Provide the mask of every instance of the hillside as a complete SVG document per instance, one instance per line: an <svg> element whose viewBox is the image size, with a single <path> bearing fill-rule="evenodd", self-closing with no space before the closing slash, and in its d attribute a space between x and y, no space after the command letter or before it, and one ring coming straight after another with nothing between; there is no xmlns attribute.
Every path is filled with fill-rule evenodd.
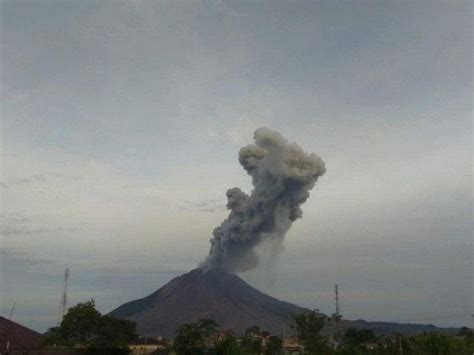
<svg viewBox="0 0 474 355"><path fill-rule="evenodd" d="M289 332L292 315L305 311L304 308L276 299L257 290L235 275L219 271L210 271L206 272L196 269L188 273L178 277L147 297L129 302L112 311L111 315L136 322L139 333L143 335L148 334L152 335L173 336L177 327L182 324L206 318L215 320L223 328L233 329L238 333L242 333L248 326L257 325L273 333L282 333L285 328Z"/></svg>
<svg viewBox="0 0 474 355"><path fill-rule="evenodd" d="M109 313L118 318L130 320L136 322L138 331L142 335L159 335L171 338L179 325L203 319L214 319L222 328L232 329L239 334L252 325L256 325L275 334L291 333L292 315L308 311L308 309L286 302L281 301L259 291L248 284L236 275L216 270L204 272L198 268L190 272L175 278L153 293L146 297L126 303ZM371 329L378 335L388 335L394 332L409 335L426 332L442 332L452 334L457 332L458 328L439 328L432 325L395 323L389 322L373 322L362 320L343 320L340 325L341 330L353 327L359 329ZM330 322L325 329L326 334L335 332L334 323Z"/></svg>

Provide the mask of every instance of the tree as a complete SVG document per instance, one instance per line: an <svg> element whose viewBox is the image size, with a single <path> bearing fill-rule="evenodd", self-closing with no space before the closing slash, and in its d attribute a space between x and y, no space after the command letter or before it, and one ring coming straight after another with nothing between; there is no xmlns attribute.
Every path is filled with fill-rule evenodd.
<svg viewBox="0 0 474 355"><path fill-rule="evenodd" d="M283 348L283 339L279 336L270 336L267 341L265 351L264 353L267 355L277 355L282 354Z"/></svg>
<svg viewBox="0 0 474 355"><path fill-rule="evenodd" d="M174 349L178 355L184 354L189 355L198 355L203 354L206 349L210 344L211 337L214 335L217 329L217 324L214 320L204 319L198 321L195 323L184 324L177 329L173 345Z"/></svg>
<svg viewBox="0 0 474 355"><path fill-rule="evenodd" d="M243 351L240 347L235 337L233 336L227 336L221 341L216 344L216 349L215 347L216 353L218 355L249 355Z"/></svg>
<svg viewBox="0 0 474 355"><path fill-rule="evenodd" d="M244 333L244 336L241 342L241 347L245 354L260 354L262 351L262 341L260 336L262 332L259 326L254 325L246 329Z"/></svg>
<svg viewBox="0 0 474 355"><path fill-rule="evenodd" d="M199 334L197 333L193 324L183 324L177 329L173 345L173 347L177 354L186 354L186 352L199 354L199 346L198 344L200 340Z"/></svg>
<svg viewBox="0 0 474 355"><path fill-rule="evenodd" d="M354 328L349 328L344 335L344 339L347 344L351 346L357 347L363 343L370 343L378 341L372 330L366 329L364 329L358 330Z"/></svg>
<svg viewBox="0 0 474 355"><path fill-rule="evenodd" d="M100 348L112 347L117 348L123 348L128 347L129 343L137 338L136 333L136 324L130 321L117 319L113 317L107 315L101 317L101 324L98 330L97 337L93 345Z"/></svg>
<svg viewBox="0 0 474 355"><path fill-rule="evenodd" d="M329 352L329 349L325 342L320 333L325 324L324 319L324 315L319 314L314 311L310 311L312 312L299 314L294 317L295 326L294 324L293 328L295 329L300 340L305 349L305 353L310 354L323 354Z"/></svg>
<svg viewBox="0 0 474 355"><path fill-rule="evenodd" d="M254 325L254 326L249 327L244 331L245 336L257 336L261 334L261 330L259 326Z"/></svg>
<svg viewBox="0 0 474 355"><path fill-rule="evenodd" d="M79 303L74 307L70 308L64 316L60 325L60 331L66 341L73 345L85 345L83 346L91 345L96 338L101 324L101 315L95 308L95 303L93 299L84 303Z"/></svg>
<svg viewBox="0 0 474 355"><path fill-rule="evenodd" d="M53 327L46 333L44 343L48 346L54 345L65 346L75 346L93 349L128 349L128 344L132 341L137 338L136 329L136 324L126 320L120 320L107 315L103 316L95 309L95 303L93 299L84 303L80 303L73 307L65 314L59 327Z"/></svg>
<svg viewBox="0 0 474 355"><path fill-rule="evenodd" d="M473 330L467 327L462 327L457 334L458 336L463 337L467 345L474 347L474 334Z"/></svg>
<svg viewBox="0 0 474 355"><path fill-rule="evenodd" d="M60 327L51 327L44 335L43 341L43 345L48 346L64 346L73 345L71 344L67 344L62 335Z"/></svg>
<svg viewBox="0 0 474 355"><path fill-rule="evenodd" d="M202 336L206 340L216 333L218 326L218 325L214 320L208 319L201 319L196 323L196 327L198 331Z"/></svg>
<svg viewBox="0 0 474 355"><path fill-rule="evenodd" d="M436 333L428 333L412 337L410 341L414 350L416 354L425 355L440 355L463 354L472 354L472 349L468 348L463 340L455 337L444 334Z"/></svg>

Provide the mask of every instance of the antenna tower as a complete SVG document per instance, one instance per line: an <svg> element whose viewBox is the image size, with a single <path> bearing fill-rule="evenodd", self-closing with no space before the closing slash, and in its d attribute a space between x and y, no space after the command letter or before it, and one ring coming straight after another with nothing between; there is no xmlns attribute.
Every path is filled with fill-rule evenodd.
<svg viewBox="0 0 474 355"><path fill-rule="evenodd" d="M68 286L69 272L69 268L66 268L64 274L64 289L61 303L62 313L63 317L65 315L67 306L67 296Z"/></svg>
<svg viewBox="0 0 474 355"><path fill-rule="evenodd" d="M12 317L16 307L16 301L15 301L12 307L8 317L8 320L11 320Z"/></svg>

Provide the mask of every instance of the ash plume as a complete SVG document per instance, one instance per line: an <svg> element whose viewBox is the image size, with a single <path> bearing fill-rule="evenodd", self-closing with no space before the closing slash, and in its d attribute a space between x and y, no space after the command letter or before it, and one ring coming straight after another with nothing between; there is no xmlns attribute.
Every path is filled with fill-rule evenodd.
<svg viewBox="0 0 474 355"><path fill-rule="evenodd" d="M302 217L302 211L300 207L307 199L319 176L323 175L326 171L324 162L319 157L312 153L305 153L296 143L290 143L279 133L266 128L260 128L255 131L254 136L255 143L242 148L239 153L239 162L251 177L254 188L249 196L237 187L227 190L227 207L231 212L219 227L214 228L209 255L200 267L206 270L219 269L231 272L241 272L254 268L258 263L258 258L254 248L265 241L282 241L293 221Z"/></svg>

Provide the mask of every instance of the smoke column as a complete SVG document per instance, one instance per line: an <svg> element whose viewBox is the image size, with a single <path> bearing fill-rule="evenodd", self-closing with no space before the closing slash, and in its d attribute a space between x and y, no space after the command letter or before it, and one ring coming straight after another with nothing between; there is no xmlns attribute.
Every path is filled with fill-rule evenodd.
<svg viewBox="0 0 474 355"><path fill-rule="evenodd" d="M279 133L266 128L260 128L255 131L254 136L255 143L242 148L239 153L239 162L251 177L254 188L249 196L237 187L227 190L227 207L230 211L229 216L213 232L210 251L208 256L201 266L204 270L219 269L231 272L245 271L254 268L258 263L258 258L255 252L255 247L265 241L281 241L290 227L293 221L302 217L302 211L300 207L307 199L319 176L323 175L326 171L324 162L313 153L307 154L296 143L290 143Z"/></svg>

